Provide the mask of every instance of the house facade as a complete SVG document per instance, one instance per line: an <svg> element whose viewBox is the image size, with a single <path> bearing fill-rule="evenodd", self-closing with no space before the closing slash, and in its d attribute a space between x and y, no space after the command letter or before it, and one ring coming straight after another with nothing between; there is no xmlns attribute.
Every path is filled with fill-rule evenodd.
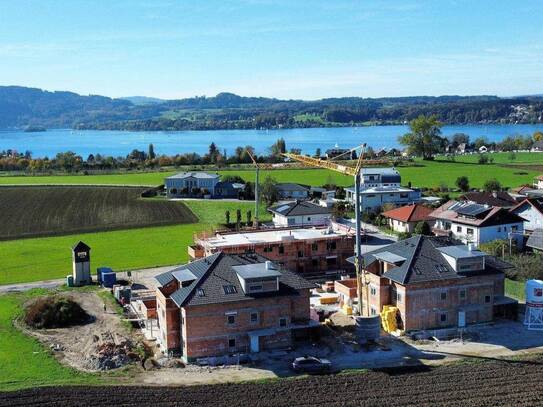
<svg viewBox="0 0 543 407"><path fill-rule="evenodd" d="M221 177L217 174L212 174L204 172L184 172L165 178L165 186L167 197L182 197L200 195L206 195L215 196L215 188Z"/></svg>
<svg viewBox="0 0 543 407"><path fill-rule="evenodd" d="M233 254L255 253L265 257L284 268L294 271L303 276L315 280L330 280L349 273L353 270L353 265L346 260L354 254L354 230L345 230L341 228L312 228L276 228L242 232L220 233L210 236L202 235L196 238L194 246L188 246L188 253L191 261L221 252Z"/></svg>
<svg viewBox="0 0 543 407"><path fill-rule="evenodd" d="M209 257L198 260L157 276L157 310L159 333L158 341L162 350L180 354L185 361L190 362L199 358L214 357L238 353L251 353L292 346L293 331L311 329L309 297L313 285L294 273L280 269L275 265L258 255L233 255L218 253Z"/></svg>
<svg viewBox="0 0 543 407"><path fill-rule="evenodd" d="M329 224L332 217L332 211L330 208L321 206L312 202L295 200L297 201L277 205L268 209L273 215L273 222L276 227L301 226L320 226Z"/></svg>
<svg viewBox="0 0 543 407"><path fill-rule="evenodd" d="M413 233L418 222L428 222L429 228L433 227L434 219L429 216L433 209L427 207L419 204L410 205L396 208L382 213L382 214L388 221L389 227L393 230L400 233Z"/></svg>
<svg viewBox="0 0 543 407"><path fill-rule="evenodd" d="M424 330L454 327L463 327L470 324L492 321L495 315L515 317L517 302L504 296L504 270L512 266L469 246L460 245L455 241L446 237L415 236L363 255L370 282L362 296L363 302L362 310L364 315L378 315L386 304L397 307L399 328L408 331Z"/></svg>
<svg viewBox="0 0 543 407"><path fill-rule="evenodd" d="M537 189L543 189L543 175L538 175L534 180L534 188Z"/></svg>
<svg viewBox="0 0 543 407"><path fill-rule="evenodd" d="M524 219L524 230L528 233L532 233L534 230L543 228L543 199L531 198L527 198L516 206L510 210L515 214Z"/></svg>
<svg viewBox="0 0 543 407"><path fill-rule="evenodd" d="M391 204L400 206L417 203L421 200L421 191L417 189L407 188L401 186L401 177L398 171L394 168L363 168L361 174L361 179L360 194L362 210L367 212L379 210L384 204ZM346 188L346 198L349 202L354 204L355 200L355 191L354 187Z"/></svg>
<svg viewBox="0 0 543 407"><path fill-rule="evenodd" d="M310 188L299 184L291 183L279 183L275 185L279 200L293 199L297 199L301 200L308 199L309 195Z"/></svg>
<svg viewBox="0 0 543 407"><path fill-rule="evenodd" d="M449 236L465 243L472 243L477 245L499 239L504 240L512 239L520 248L523 244L524 219L504 208L482 205L470 202L450 201L433 211L429 216L435 219L435 224L432 230L437 236Z"/></svg>

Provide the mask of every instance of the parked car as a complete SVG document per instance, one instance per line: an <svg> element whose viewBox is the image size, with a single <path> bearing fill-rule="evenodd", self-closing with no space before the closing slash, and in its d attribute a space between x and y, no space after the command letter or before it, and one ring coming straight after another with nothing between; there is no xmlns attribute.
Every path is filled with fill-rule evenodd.
<svg viewBox="0 0 543 407"><path fill-rule="evenodd" d="M330 361L326 359L322 359L315 357L309 356L305 356L296 358L292 363L292 367L294 371L301 373L308 373L312 374L325 373L329 373L332 369L332 365Z"/></svg>

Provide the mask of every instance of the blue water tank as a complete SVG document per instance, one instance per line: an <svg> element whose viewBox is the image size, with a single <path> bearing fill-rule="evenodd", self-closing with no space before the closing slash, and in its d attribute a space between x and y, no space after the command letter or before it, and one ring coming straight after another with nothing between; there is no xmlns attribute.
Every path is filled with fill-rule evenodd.
<svg viewBox="0 0 543 407"><path fill-rule="evenodd" d="M113 272L113 270L111 268L107 267L101 267L97 268L97 280L100 285L102 282L102 274L105 273Z"/></svg>
<svg viewBox="0 0 543 407"><path fill-rule="evenodd" d="M114 272L102 272L101 276L102 280L102 285L105 287L112 288L113 286L116 282L116 273Z"/></svg>

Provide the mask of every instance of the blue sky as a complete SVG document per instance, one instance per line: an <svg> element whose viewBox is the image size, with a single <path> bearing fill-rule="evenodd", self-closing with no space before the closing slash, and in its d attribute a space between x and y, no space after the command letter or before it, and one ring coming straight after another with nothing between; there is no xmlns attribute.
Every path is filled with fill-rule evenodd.
<svg viewBox="0 0 543 407"><path fill-rule="evenodd" d="M112 96L142 95L169 98L211 95L225 91L251 96L313 99L338 96L361 96L365 97L454 94L484 94L511 95L543 93L543 1L477 0L372 0L354 1L332 0L257 0L219 1L209 0L179 1L169 0L49 1L0 0L0 85L18 85Z"/></svg>

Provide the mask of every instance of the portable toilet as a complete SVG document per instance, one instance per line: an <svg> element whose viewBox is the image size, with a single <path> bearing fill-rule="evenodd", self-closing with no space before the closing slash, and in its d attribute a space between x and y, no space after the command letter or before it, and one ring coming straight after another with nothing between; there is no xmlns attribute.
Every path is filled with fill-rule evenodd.
<svg viewBox="0 0 543 407"><path fill-rule="evenodd" d="M76 286L91 284L92 280L90 272L90 247L80 240L77 244L72 247L72 262L73 268L72 272L73 278L73 284Z"/></svg>
<svg viewBox="0 0 543 407"><path fill-rule="evenodd" d="M112 288L113 286L116 282L116 276L115 272L104 272L106 273L102 273L102 283L103 287Z"/></svg>

